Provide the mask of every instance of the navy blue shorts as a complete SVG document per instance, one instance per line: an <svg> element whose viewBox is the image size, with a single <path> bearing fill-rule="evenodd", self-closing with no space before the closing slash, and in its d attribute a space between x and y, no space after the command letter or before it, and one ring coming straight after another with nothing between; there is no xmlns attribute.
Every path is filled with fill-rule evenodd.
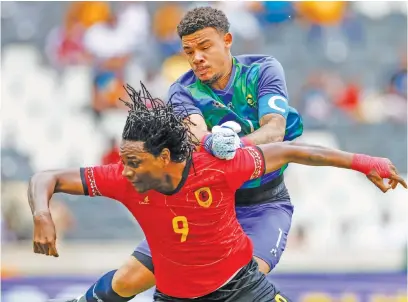
<svg viewBox="0 0 408 302"><path fill-rule="evenodd" d="M271 198L261 203L245 206L236 206L236 212L237 218L246 234L251 238L254 248L254 256L263 259L269 266L271 270L277 265L286 246L288 234L291 226L292 216L294 208L292 204L284 182L271 191ZM143 240L133 253L134 256L146 266L149 270L154 271L150 250L146 240Z"/></svg>

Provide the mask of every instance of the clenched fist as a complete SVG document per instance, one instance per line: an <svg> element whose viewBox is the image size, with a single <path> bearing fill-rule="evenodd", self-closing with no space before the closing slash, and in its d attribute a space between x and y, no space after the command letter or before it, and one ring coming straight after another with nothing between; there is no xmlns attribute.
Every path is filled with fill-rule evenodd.
<svg viewBox="0 0 408 302"><path fill-rule="evenodd" d="M34 253L43 254L49 256L59 257L56 247L56 231L54 223L50 212L46 211L37 213L33 216L34 222L33 247Z"/></svg>

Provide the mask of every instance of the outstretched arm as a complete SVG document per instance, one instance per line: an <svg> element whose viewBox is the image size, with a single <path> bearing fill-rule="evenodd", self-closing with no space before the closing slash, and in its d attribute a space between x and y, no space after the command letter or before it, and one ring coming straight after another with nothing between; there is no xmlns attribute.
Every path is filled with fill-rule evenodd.
<svg viewBox="0 0 408 302"><path fill-rule="evenodd" d="M399 183L407 189L407 183L399 176L395 167L389 159L374 157L362 154L355 154L333 149L305 144L290 142L267 144L258 146L263 152L265 159L265 165L266 173L272 172L288 163L295 163L313 166L331 166L340 168L356 170L366 175L368 179L376 185L381 191L385 192L392 188L394 189ZM383 178L389 179L388 186L383 183Z"/></svg>
<svg viewBox="0 0 408 302"><path fill-rule="evenodd" d="M52 171L47 171L36 173L30 180L28 190L28 200L33 216L34 225L33 246L34 252L50 256L59 257L56 247L56 234L54 222L53 222L49 208L49 203L54 193L62 192L64 193L80 195L84 195L84 191L79 168L77 169L60 170Z"/></svg>
<svg viewBox="0 0 408 302"><path fill-rule="evenodd" d="M39 172L34 175L30 180L28 191L28 200L33 216L34 225L33 246L34 252L37 253L58 257L58 253L56 247L56 235L55 226L49 208L49 203L54 193L65 193L75 195L104 196L121 201L126 191L127 180L121 174L123 167L121 164L108 165L82 168Z"/></svg>

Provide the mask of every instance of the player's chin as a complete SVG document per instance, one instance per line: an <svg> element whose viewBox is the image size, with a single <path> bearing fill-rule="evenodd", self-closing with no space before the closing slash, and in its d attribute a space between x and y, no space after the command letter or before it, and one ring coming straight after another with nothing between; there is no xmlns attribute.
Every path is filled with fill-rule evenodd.
<svg viewBox="0 0 408 302"><path fill-rule="evenodd" d="M212 79L212 74L208 71L204 74L196 74L196 75L199 79L200 81L205 82L210 82Z"/></svg>

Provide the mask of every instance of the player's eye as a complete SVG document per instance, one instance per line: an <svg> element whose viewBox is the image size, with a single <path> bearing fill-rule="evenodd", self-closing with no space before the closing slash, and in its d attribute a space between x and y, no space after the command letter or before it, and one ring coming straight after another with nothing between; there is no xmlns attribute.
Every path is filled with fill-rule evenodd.
<svg viewBox="0 0 408 302"><path fill-rule="evenodd" d="M128 166L129 166L133 168L138 168L139 166L139 162L128 162Z"/></svg>

